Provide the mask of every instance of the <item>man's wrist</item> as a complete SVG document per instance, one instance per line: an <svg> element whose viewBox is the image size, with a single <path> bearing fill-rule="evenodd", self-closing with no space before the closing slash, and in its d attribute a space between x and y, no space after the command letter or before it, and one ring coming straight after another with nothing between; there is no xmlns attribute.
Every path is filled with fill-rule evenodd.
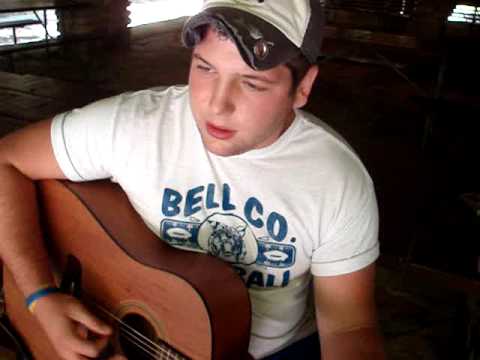
<svg viewBox="0 0 480 360"><path fill-rule="evenodd" d="M52 294L59 293L60 289L55 285L51 284L47 284L40 287L35 291L28 296L26 297L25 302L26 306L31 313L33 313L36 305L40 299L41 299Z"/></svg>

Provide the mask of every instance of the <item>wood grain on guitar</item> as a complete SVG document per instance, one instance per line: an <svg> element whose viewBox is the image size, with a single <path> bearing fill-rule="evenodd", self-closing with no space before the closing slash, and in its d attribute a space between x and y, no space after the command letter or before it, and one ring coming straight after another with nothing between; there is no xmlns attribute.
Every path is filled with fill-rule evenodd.
<svg viewBox="0 0 480 360"><path fill-rule="evenodd" d="M131 359L139 360L148 359L250 359L248 352L251 316L248 292L240 278L229 265L213 257L174 249L162 241L147 228L119 187L107 181L103 181L79 184L52 180L38 182L39 195L48 250L52 261L57 269L65 269L69 258L74 259L79 270L69 270L67 275L73 278L80 276L76 272L81 272L81 288L82 298L91 309L114 326L113 347L120 349ZM24 300L6 268L4 279L7 314L36 359L41 360L58 360L51 345L34 318L24 307Z"/></svg>

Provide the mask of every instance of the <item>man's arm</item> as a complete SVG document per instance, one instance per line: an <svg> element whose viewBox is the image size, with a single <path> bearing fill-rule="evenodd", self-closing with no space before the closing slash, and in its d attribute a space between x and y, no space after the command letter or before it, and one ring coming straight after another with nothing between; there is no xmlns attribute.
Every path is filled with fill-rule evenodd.
<svg viewBox="0 0 480 360"><path fill-rule="evenodd" d="M63 179L64 176L54 156L50 138L51 119L27 127L0 139L0 257L13 275L18 286L25 297L46 284L53 284L53 277L48 265L48 256L43 244L39 221L35 187L33 180L52 178ZM85 328L107 335L110 331L106 326L90 315L80 303L71 297L61 294L52 294L39 300L35 310L35 315L63 358L68 359L81 359L83 355L91 357L96 355L101 347L104 346L104 341L95 343L82 339L81 333L86 331L76 331Z"/></svg>
<svg viewBox="0 0 480 360"><path fill-rule="evenodd" d="M378 328L374 295L375 266L372 264L361 270L345 275L319 277L314 275L314 290L317 324L320 337L322 360L358 360L362 359L375 360L382 360L386 358L383 347L383 341Z"/></svg>
<svg viewBox="0 0 480 360"><path fill-rule="evenodd" d="M15 277L16 283L26 296L39 288L43 284L53 283L52 275L47 266L47 255L41 243L41 235L38 217L33 180L49 178L63 178L63 174L58 166L51 150L50 137L50 121L43 121L13 133L0 140L0 255Z"/></svg>

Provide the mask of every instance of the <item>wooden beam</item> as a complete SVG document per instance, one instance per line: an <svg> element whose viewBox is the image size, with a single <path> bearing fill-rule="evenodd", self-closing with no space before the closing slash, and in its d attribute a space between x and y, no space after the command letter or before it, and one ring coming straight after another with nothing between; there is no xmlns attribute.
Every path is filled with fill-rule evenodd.
<svg viewBox="0 0 480 360"><path fill-rule="evenodd" d="M417 41L414 36L393 34L377 31L354 29L347 28L328 25L329 26L325 26L325 37L329 38L359 42L375 45L413 49L417 48Z"/></svg>

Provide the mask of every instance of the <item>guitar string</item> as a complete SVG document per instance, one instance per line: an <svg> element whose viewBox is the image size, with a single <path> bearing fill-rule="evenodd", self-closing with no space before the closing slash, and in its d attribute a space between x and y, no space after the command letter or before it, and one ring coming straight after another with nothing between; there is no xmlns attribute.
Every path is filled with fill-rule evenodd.
<svg viewBox="0 0 480 360"><path fill-rule="evenodd" d="M167 345L162 346L154 342L144 335L137 330L127 324L115 315L105 308L91 299L87 298L83 298L86 300L110 317L120 324L120 330L123 330L123 334L129 334L134 340L128 339L138 347L156 359L158 359L158 355L162 356L161 360L166 359L177 359L181 360L186 359L177 352L172 348ZM154 353L148 351L147 348L141 345L145 345L153 349ZM167 357L165 359L163 356L164 353Z"/></svg>
<svg viewBox="0 0 480 360"><path fill-rule="evenodd" d="M127 340L148 355L155 359L157 359L159 355L163 359L164 359L163 355L166 354L168 359L170 358L168 354L169 354L169 350L159 347L155 348L147 344L136 336L121 325L120 326L120 332L122 337Z"/></svg>
<svg viewBox="0 0 480 360"><path fill-rule="evenodd" d="M153 353L149 351L144 348L141 348L146 354L157 360L162 360L164 359L169 360L173 359L174 360L187 360L186 358L178 354L172 353L170 352L175 350L170 350L169 349L167 353ZM125 338L125 340L129 341L136 345L137 345L135 338L131 338L128 336L132 336L132 334L127 332ZM166 357L163 356L165 355Z"/></svg>
<svg viewBox="0 0 480 360"><path fill-rule="evenodd" d="M152 351L145 347L139 346L137 341L135 337L132 338L132 334L128 332L124 332L124 339L135 345L147 355L148 355L153 359L159 359L158 356L161 356L160 359L164 359L163 354ZM167 359L169 359L168 354L167 352ZM122 329L119 330L122 331Z"/></svg>
<svg viewBox="0 0 480 360"><path fill-rule="evenodd" d="M127 324L115 315L94 301L90 299L85 299L87 300L107 315L109 316L117 322L122 326L125 332L129 331L133 338L138 339L137 346L141 348L141 344L148 346L155 351L158 350L168 355L172 350L164 348L165 346L160 345L152 341L152 340L145 336L137 330Z"/></svg>
<svg viewBox="0 0 480 360"><path fill-rule="evenodd" d="M169 350L163 346L152 341L152 340L145 336L137 330L130 326L124 322L119 318L98 304L95 303L96 306L106 314L120 324L120 329L123 330L123 334L128 333L131 337L135 339L135 345L146 352L148 352L148 348L157 354L157 352L168 354Z"/></svg>

